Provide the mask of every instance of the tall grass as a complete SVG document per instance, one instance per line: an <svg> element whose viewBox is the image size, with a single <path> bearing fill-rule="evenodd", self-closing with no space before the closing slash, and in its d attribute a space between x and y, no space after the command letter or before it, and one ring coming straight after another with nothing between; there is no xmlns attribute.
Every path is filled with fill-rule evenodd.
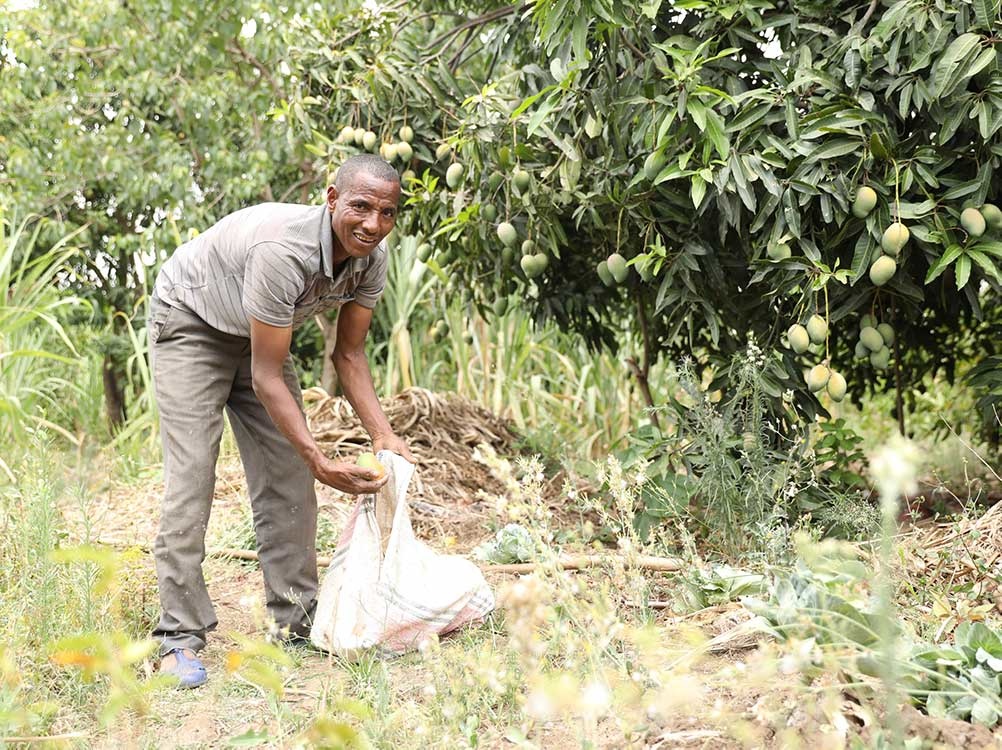
<svg viewBox="0 0 1002 750"><path fill-rule="evenodd" d="M32 430L42 427L55 431L72 443L79 445L79 437L46 417L61 410L60 393L71 387L82 360L63 322L66 313L86 304L76 296L61 293L59 287L68 270L68 262L79 250L69 244L81 230L67 235L47 249L38 247L40 225L36 217L6 216L0 207L0 372L0 445L5 446L0 454L0 468L7 479L12 481L10 447L24 442Z"/></svg>

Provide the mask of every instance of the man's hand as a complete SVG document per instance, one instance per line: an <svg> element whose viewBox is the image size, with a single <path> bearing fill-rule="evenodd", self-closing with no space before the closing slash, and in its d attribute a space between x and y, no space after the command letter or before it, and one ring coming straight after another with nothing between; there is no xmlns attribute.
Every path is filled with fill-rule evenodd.
<svg viewBox="0 0 1002 750"><path fill-rule="evenodd" d="M393 433L385 435L378 436L373 439L373 449L376 454L381 450L388 450L394 452L413 464L417 462L411 452L405 440Z"/></svg>
<svg viewBox="0 0 1002 750"><path fill-rule="evenodd" d="M375 471L363 468L351 463L334 461L325 457L321 457L315 460L310 467L314 477L322 483L349 494L371 494L377 492L388 480L388 475L384 474L380 477Z"/></svg>

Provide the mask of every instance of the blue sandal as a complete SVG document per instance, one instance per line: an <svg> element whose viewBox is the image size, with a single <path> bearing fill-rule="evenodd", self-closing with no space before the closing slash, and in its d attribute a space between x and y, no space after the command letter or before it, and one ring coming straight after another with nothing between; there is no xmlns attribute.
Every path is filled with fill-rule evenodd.
<svg viewBox="0 0 1002 750"><path fill-rule="evenodd" d="M176 660L175 665L169 669L161 669L161 673L175 677L178 681L177 687L188 689L199 687L207 681L207 672L201 661L196 657L188 657L182 648L173 648L163 654L162 658L174 653Z"/></svg>

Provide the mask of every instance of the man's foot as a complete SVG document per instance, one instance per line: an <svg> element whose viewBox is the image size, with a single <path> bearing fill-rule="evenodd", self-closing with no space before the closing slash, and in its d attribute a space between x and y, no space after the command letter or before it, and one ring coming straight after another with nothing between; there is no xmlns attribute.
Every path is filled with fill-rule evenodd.
<svg viewBox="0 0 1002 750"><path fill-rule="evenodd" d="M161 674L169 675L178 679L177 687L184 688L195 688L204 684L207 680L207 672L204 666L191 649L174 648L167 652L161 659L159 670Z"/></svg>

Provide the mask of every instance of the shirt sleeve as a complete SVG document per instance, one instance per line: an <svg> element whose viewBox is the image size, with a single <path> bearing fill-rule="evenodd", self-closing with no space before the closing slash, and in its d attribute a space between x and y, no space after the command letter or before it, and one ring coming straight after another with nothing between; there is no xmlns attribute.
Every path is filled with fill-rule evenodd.
<svg viewBox="0 0 1002 750"><path fill-rule="evenodd" d="M373 309L381 296L386 286L388 259L388 251L385 243L381 243L372 253L369 258L369 264L363 273L362 278L354 291L355 302L369 309Z"/></svg>
<svg viewBox="0 0 1002 750"><path fill-rule="evenodd" d="M263 242L254 246L248 254L244 271L242 303L245 314L269 325L280 327L293 325L295 302L304 293L307 274L303 261L287 248L276 242Z"/></svg>

